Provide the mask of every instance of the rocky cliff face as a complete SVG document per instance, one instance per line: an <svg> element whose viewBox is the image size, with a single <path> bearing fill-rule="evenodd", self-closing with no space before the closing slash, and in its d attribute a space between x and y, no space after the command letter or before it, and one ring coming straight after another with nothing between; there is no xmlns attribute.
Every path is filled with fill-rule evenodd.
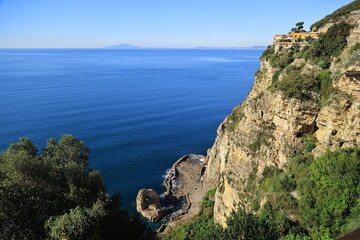
<svg viewBox="0 0 360 240"><path fill-rule="evenodd" d="M316 157L328 149L332 150L360 145L360 68L358 58L347 62L352 55L356 55L355 47L360 42L359 11L352 11L348 17L343 17L335 22L329 22L320 29L324 33L341 20L348 19L348 23L351 27L350 35L346 37L346 45L336 57L330 56L330 65L324 68L315 58L305 58L300 54L305 49L298 49L293 58L284 66L280 67L274 64L274 58L286 56L287 52L276 53L273 58L262 57L261 68L257 73L254 85L244 102L237 106L218 128L217 137L213 146L208 152L205 180L217 186L217 191L215 197L214 216L216 221L225 226L227 216L241 203L247 204L247 198L249 194L246 188L247 183L251 180L250 173L260 176L265 166L276 166L281 168L295 155L303 150L305 145L304 138L309 135L316 139L316 147L311 151ZM325 93L325 90L314 90L310 85L297 89L301 94L306 92L306 98L289 97L284 90L273 86L289 80L292 70L305 79L323 81L321 76L325 74L331 78L330 85L331 93ZM329 83L320 82L322 87Z"/></svg>

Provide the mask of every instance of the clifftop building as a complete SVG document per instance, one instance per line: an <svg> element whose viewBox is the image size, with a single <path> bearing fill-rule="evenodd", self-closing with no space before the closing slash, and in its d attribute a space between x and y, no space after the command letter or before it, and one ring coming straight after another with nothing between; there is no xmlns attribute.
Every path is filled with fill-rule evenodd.
<svg viewBox="0 0 360 240"><path fill-rule="evenodd" d="M293 43L297 43L302 47L308 44L305 39L309 37L316 39L318 38L318 32L292 32L288 34L279 34L275 35L273 39L273 44L275 45L275 49L276 53L280 48L289 48L291 47Z"/></svg>

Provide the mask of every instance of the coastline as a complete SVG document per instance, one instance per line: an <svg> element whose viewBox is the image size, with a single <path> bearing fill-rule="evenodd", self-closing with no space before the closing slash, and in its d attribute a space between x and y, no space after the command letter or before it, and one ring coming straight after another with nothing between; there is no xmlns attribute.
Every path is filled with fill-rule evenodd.
<svg viewBox="0 0 360 240"><path fill-rule="evenodd" d="M166 234L170 229L187 223L194 219L201 209L201 205L203 197L210 188L203 180L206 167L206 157L202 155L185 155L174 163L164 182L167 190L166 192L166 196L174 197L178 199L185 197L186 205L181 214L170 218L168 222L159 228L158 234Z"/></svg>
<svg viewBox="0 0 360 240"><path fill-rule="evenodd" d="M201 204L204 196L209 191L211 187L203 181L205 172L207 159L202 155L185 155L176 161L168 172L164 182L166 189L164 196L161 200L153 194L157 194L153 189L143 189L139 191L137 199L137 206L138 212L151 221L157 222L160 219L169 219L166 223L161 225L157 232L158 234L167 233L170 229L191 221L197 216L201 209ZM165 211L167 212L165 216L161 216Z"/></svg>

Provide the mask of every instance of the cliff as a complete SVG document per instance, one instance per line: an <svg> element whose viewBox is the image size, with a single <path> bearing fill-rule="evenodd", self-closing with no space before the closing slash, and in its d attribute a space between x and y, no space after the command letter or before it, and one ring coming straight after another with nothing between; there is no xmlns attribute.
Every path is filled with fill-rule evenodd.
<svg viewBox="0 0 360 240"><path fill-rule="evenodd" d="M215 196L214 215L215 220L222 225L226 226L226 219L239 203L243 203L248 209L253 196L247 187L256 176L262 176L263 171L266 166L274 166L280 168L284 168L291 158L302 152L309 142L314 145L307 150L317 157L328 149L332 151L341 148L352 147L360 145L360 37L360 1L355 1L339 10L313 25L320 33L319 40L308 39L306 44L293 44L289 49L281 49L275 53L274 46L269 46L261 58L261 68L256 74L254 84L245 101L235 108L231 114L227 116L217 131L217 137L212 148L208 150L206 162L205 182L216 185L217 189ZM266 199L261 199L262 205Z"/></svg>

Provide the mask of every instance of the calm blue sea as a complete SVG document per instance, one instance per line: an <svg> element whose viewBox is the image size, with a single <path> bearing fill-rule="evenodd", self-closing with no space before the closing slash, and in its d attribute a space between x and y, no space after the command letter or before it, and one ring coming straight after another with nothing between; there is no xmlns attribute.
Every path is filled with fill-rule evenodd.
<svg viewBox="0 0 360 240"><path fill-rule="evenodd" d="M161 191L164 172L180 157L189 153L206 154L207 149L211 147L216 136L216 129L233 107L243 101L253 82L255 72L259 67L259 60L262 50L210 49L151 49L129 50L93 49L0 49L0 151L5 150L10 142L17 142L20 137L30 137L41 150L44 146L46 139L53 137L57 139L63 134L72 134L86 143L92 149L90 167L100 170L105 178L105 182L109 191L120 192L123 196L123 206L129 209L133 208L137 191L141 188L154 188Z"/></svg>

